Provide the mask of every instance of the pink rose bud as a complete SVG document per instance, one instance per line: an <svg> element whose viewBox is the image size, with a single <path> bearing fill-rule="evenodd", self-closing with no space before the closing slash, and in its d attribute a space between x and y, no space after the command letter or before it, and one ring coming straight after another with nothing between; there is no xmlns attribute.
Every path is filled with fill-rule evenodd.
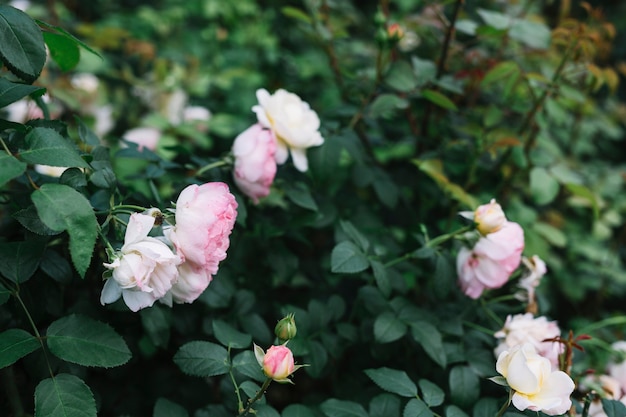
<svg viewBox="0 0 626 417"><path fill-rule="evenodd" d="M286 343L282 345L272 346L265 353L261 347L254 344L254 353L258 363L262 368L265 375L269 378L280 383L293 383L288 377L298 369L305 365L295 365L293 355L290 349L286 347Z"/></svg>
<svg viewBox="0 0 626 417"><path fill-rule="evenodd" d="M492 199L489 204L482 205L477 208L474 213L474 221L477 225L477 229L483 236L498 231L505 224L507 220L503 211L500 205L496 203L495 199Z"/></svg>
<svg viewBox="0 0 626 417"><path fill-rule="evenodd" d="M232 151L235 158L235 162L233 174L235 182L241 191L249 197L256 203L258 203L259 198L269 195L271 186L273 182L277 169L277 165L275 160L276 144L276 140L271 130L265 129L259 124L255 124L237 136L233 144Z"/></svg>

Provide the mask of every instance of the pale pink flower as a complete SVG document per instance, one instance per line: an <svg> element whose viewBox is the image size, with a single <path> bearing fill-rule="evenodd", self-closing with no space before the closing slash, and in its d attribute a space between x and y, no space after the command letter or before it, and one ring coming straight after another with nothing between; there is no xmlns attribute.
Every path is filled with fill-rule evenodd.
<svg viewBox="0 0 626 417"><path fill-rule="evenodd" d="M140 151L146 148L152 151L156 150L159 141L163 133L158 129L151 127L139 127L130 130L123 134L123 138L128 141L134 143L138 145L138 150Z"/></svg>
<svg viewBox="0 0 626 417"><path fill-rule="evenodd" d="M261 347L260 347L255 344L254 349L255 356L265 375L277 382L282 383L291 383L291 381L288 377L304 365L295 365L293 355L291 351L285 344L272 346L265 353Z"/></svg>
<svg viewBox="0 0 626 417"><path fill-rule="evenodd" d="M479 206L474 213L474 222L477 224L476 229L484 236L497 231L508 221L500 205L496 201L495 199L491 199L490 203Z"/></svg>
<svg viewBox="0 0 626 417"><path fill-rule="evenodd" d="M505 284L512 273L519 265L524 245L524 236L522 228L515 222L506 222L499 230L482 237L478 240L473 249L462 247L457 257L457 271L459 278L459 283L464 293L468 296L475 299L479 297L485 289L492 289L499 288Z"/></svg>
<svg viewBox="0 0 626 417"><path fill-rule="evenodd" d="M548 359L552 365L553 369L557 369L559 365L559 356L563 351L564 348L562 343L543 340L559 337L561 333L556 321L548 321L545 316L535 317L530 313L524 314L508 315L503 328L493 335L499 339L499 343L494 352L496 357L500 355L503 351L508 350L517 345L527 343L532 344L540 355Z"/></svg>
<svg viewBox="0 0 626 417"><path fill-rule="evenodd" d="M517 345L510 350L504 351L499 355L496 364L496 369L506 380L508 385L514 392L512 398L512 404L519 410L541 411L549 415L562 415L571 408L571 395L576 385L568 375L561 371L553 371L549 360L538 354L532 344L528 343L522 345Z"/></svg>
<svg viewBox="0 0 626 417"><path fill-rule="evenodd" d="M277 146L275 157L277 163L282 164L286 161L290 152L295 167L300 171L307 171L308 163L306 152L307 148L323 144L324 140L319 131L320 121L316 112L310 108L309 104L305 102L297 95L282 89L277 90L274 94L270 95L266 89L259 89L256 93L259 104L251 108L256 114L260 124L273 131L277 140Z"/></svg>
<svg viewBox="0 0 626 417"><path fill-rule="evenodd" d="M259 124L255 124L237 136L233 144L232 151L235 158L235 162L233 174L235 182L241 191L257 203L260 197L264 197L270 194L270 187L273 182L276 173L277 167L274 157L276 149L276 142L273 133L269 130L265 129Z"/></svg>
<svg viewBox="0 0 626 417"><path fill-rule="evenodd" d="M179 303L191 303L197 299L204 291L208 286L212 280L212 276L206 268L202 266L199 266L191 262L183 262L178 268L179 276L177 282L174 283L170 291L174 302Z"/></svg>
<svg viewBox="0 0 626 417"><path fill-rule="evenodd" d="M177 266L181 261L165 243L148 235L154 224L155 220L154 216L135 213L130 216L129 222L126 230L124 244L120 250L114 257L111 263L104 263L105 267L113 271L111 278L107 279L103 288L100 301L103 305L114 302L121 296L128 307L135 312L143 308L151 306L156 300L163 299L168 304L167 295L173 284L178 278Z"/></svg>

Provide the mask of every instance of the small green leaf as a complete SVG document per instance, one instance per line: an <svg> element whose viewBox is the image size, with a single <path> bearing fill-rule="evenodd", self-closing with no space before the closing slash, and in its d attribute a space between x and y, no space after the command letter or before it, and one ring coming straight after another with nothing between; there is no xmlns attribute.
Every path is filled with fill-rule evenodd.
<svg viewBox="0 0 626 417"><path fill-rule="evenodd" d="M88 45L70 33L62 27L52 25L46 22L40 20L36 20L37 24L49 30L63 35L68 38L72 40L78 45L95 55L102 59L102 56Z"/></svg>
<svg viewBox="0 0 626 417"><path fill-rule="evenodd" d="M303 208L314 211L318 211L318 207L313 197L310 192L309 188L303 183L298 183L292 184L288 183L290 184L285 184L285 193L288 198L295 204Z"/></svg>
<svg viewBox="0 0 626 417"><path fill-rule="evenodd" d="M188 412L180 405L165 398L159 398L155 404L153 413L153 417L189 417Z"/></svg>
<svg viewBox="0 0 626 417"><path fill-rule="evenodd" d="M484 9L478 8L477 12L486 24L496 29L501 30L507 29L511 26L513 19L510 17L501 13Z"/></svg>
<svg viewBox="0 0 626 417"><path fill-rule="evenodd" d="M449 98L437 91L429 89L423 89L422 92L422 96L433 103L445 109L449 110L458 111L457 106Z"/></svg>
<svg viewBox="0 0 626 417"><path fill-rule="evenodd" d="M313 23L312 22L311 18L303 11L297 8L289 6L286 6L281 8L281 12L286 16L303 22L309 24Z"/></svg>
<svg viewBox="0 0 626 417"><path fill-rule="evenodd" d="M403 417L433 417L434 415L427 405L421 399L413 398L407 403L403 412Z"/></svg>
<svg viewBox="0 0 626 417"><path fill-rule="evenodd" d="M228 356L227 350L222 346L212 343L204 341L192 341L182 346L174 356L173 360L185 374L196 376L207 377L221 375L228 373L229 369Z"/></svg>
<svg viewBox="0 0 626 417"><path fill-rule="evenodd" d="M315 415L311 408L301 404L291 404L283 409L281 417L315 417Z"/></svg>
<svg viewBox="0 0 626 417"><path fill-rule="evenodd" d="M233 369L243 375L253 379L258 382L264 382L266 378L254 354L251 350L247 350L238 354L233 358L232 363Z"/></svg>
<svg viewBox="0 0 626 417"><path fill-rule="evenodd" d="M551 31L545 24L528 20L516 19L509 31L509 36L527 46L537 49L546 49L549 47L551 38Z"/></svg>
<svg viewBox="0 0 626 417"><path fill-rule="evenodd" d="M439 331L435 326L425 321L418 321L411 323L411 328L413 339L420 344L430 358L443 368L446 368L447 359L443 345L441 333Z"/></svg>
<svg viewBox="0 0 626 417"><path fill-rule="evenodd" d="M372 417L400 417L400 411L401 401L398 396L387 393L382 393L373 398L372 399L369 404L369 415Z"/></svg>
<svg viewBox="0 0 626 417"><path fill-rule="evenodd" d="M470 417L465 412L458 407L454 405L451 405L446 407L445 412L445 416L448 417Z"/></svg>
<svg viewBox="0 0 626 417"><path fill-rule="evenodd" d="M215 319L212 323L212 327L216 338L223 346L239 349L243 349L249 347L252 342L252 337L248 334L240 332L227 323L223 321Z"/></svg>
<svg viewBox="0 0 626 417"><path fill-rule="evenodd" d="M76 43L76 42L64 35L55 33L45 32L43 34L44 40L50 52L50 56L59 66L62 71L68 71L74 68L78 63L80 59L80 51Z"/></svg>
<svg viewBox="0 0 626 417"><path fill-rule="evenodd" d="M30 95L35 96L40 96L45 93L46 89L42 87L12 82L4 78L0 78L0 108L4 107L25 97Z"/></svg>
<svg viewBox="0 0 626 417"><path fill-rule="evenodd" d="M440 387L433 383L425 379L421 379L417 382L421 391L423 399L429 407L437 406L442 405L445 397L444 392Z"/></svg>
<svg viewBox="0 0 626 417"><path fill-rule="evenodd" d="M413 69L409 63L405 61L400 60L394 62L389 71L385 77L384 82L395 90L402 92L408 92L414 89L418 86L418 81L413 71Z"/></svg>
<svg viewBox="0 0 626 417"><path fill-rule="evenodd" d="M388 118L392 117L396 110L408 108L409 102L406 100L394 94L382 94L377 97L374 100L370 105L368 115L373 118L379 118L377 117Z"/></svg>
<svg viewBox="0 0 626 417"><path fill-rule="evenodd" d="M31 232L40 235L44 236L48 236L55 235L61 233L60 231L53 230L46 226L41 220L34 205L27 206L27 208L20 210L13 214L13 217L24 227Z"/></svg>
<svg viewBox="0 0 626 417"><path fill-rule="evenodd" d="M45 248L45 242L37 240L30 240L21 242L6 242L0 244L0 274L12 281L16 283L22 283L28 280L34 274L38 267Z"/></svg>
<svg viewBox="0 0 626 417"><path fill-rule="evenodd" d="M535 202L539 205L544 205L548 204L554 200L558 194L560 187L558 182L545 168L537 167L533 167L530 173L530 192Z"/></svg>
<svg viewBox="0 0 626 417"><path fill-rule="evenodd" d="M11 295L11 291L7 288L1 283L0 284L0 305L6 303Z"/></svg>
<svg viewBox="0 0 626 417"><path fill-rule="evenodd" d="M332 398L323 402L320 406L323 413L328 417L368 417L366 410L358 403L350 401L339 400Z"/></svg>
<svg viewBox="0 0 626 417"><path fill-rule="evenodd" d="M589 201L591 205L596 220L599 216L599 205L598 200L596 196L592 190L582 185L574 183L566 183L565 186L567 190L575 196L580 197Z"/></svg>
<svg viewBox="0 0 626 417"><path fill-rule="evenodd" d="M46 226L56 231L67 231L70 238L69 246L72 260L81 277L85 276L86 271L90 264L97 237L98 224L93 210L88 200L81 194L75 190L65 185L48 183L43 185L31 195L39 216Z"/></svg>
<svg viewBox="0 0 626 417"><path fill-rule="evenodd" d="M29 163L65 167L75 167L88 168L89 166L80 156L72 144L56 131L50 128L36 127L29 132L25 138L27 149L20 152L19 157Z"/></svg>
<svg viewBox="0 0 626 417"><path fill-rule="evenodd" d="M509 387L507 386L509 386L507 381L505 377L503 376L500 375L488 378L486 378L493 382L501 386Z"/></svg>
<svg viewBox="0 0 626 417"><path fill-rule="evenodd" d="M12 179L17 177L24 173L27 167L27 164L17 159L13 156L3 152L0 155L0 165L2 168L0 171L0 187Z"/></svg>
<svg viewBox="0 0 626 417"><path fill-rule="evenodd" d="M418 393L417 387L413 381L408 376L405 371L396 370L384 367L376 369L367 369L364 371L368 377L382 389L389 392L408 398L416 397Z"/></svg>
<svg viewBox="0 0 626 417"><path fill-rule="evenodd" d="M37 386L35 392L35 417L96 417L97 413L96 409L96 405L93 394L87 385L79 378L73 375L67 374L59 374L53 378L49 378L41 381Z"/></svg>
<svg viewBox="0 0 626 417"><path fill-rule="evenodd" d="M0 59L12 73L29 83L31 83L38 78L42 70L46 60L46 52L42 34L40 29L34 21L25 13L13 7L6 5L0 5Z"/></svg>
<svg viewBox="0 0 626 417"><path fill-rule="evenodd" d="M102 367L109 368L125 364L132 356L123 338L109 325L81 315L70 315L57 320L48 327L46 341L51 352L58 357L66 361L86 366Z"/></svg>
<svg viewBox="0 0 626 417"><path fill-rule="evenodd" d="M0 369L11 365L23 357L38 349L41 345L38 339L22 329L10 329L0 333Z"/></svg>
<svg viewBox="0 0 626 417"><path fill-rule="evenodd" d="M242 383L241 383L239 387L247 396L249 398L254 398L256 394L260 391L261 387L257 384L251 381L246 381ZM266 402L265 397L263 394L260 399L255 403L258 404L265 404Z"/></svg>
<svg viewBox="0 0 626 417"><path fill-rule="evenodd" d="M170 338L170 331L172 319L172 309L163 307L160 305L153 305L152 308L147 308L140 310L139 314L140 314L142 325L151 342L158 347L166 347Z"/></svg>
<svg viewBox="0 0 626 417"><path fill-rule="evenodd" d="M619 417L626 416L626 406L621 401L605 399L601 399L602 407L604 412L606 413L607 417Z"/></svg>
<svg viewBox="0 0 626 417"><path fill-rule="evenodd" d="M453 402L461 408L466 408L470 406L478 399L480 390L480 381L477 375L473 372L471 368L467 366L463 366L459 365L452 368L449 375L449 385L452 403Z"/></svg>
<svg viewBox="0 0 626 417"><path fill-rule="evenodd" d="M363 252L367 252L370 245L368 240L352 223L348 221L340 220L340 225L345 234L349 237L351 241L352 241L360 247Z"/></svg>
<svg viewBox="0 0 626 417"><path fill-rule="evenodd" d="M382 343L389 343L398 340L406 334L407 330L407 325L396 317L392 312L384 312L378 316L374 322L374 335L377 342Z"/></svg>
<svg viewBox="0 0 626 417"><path fill-rule="evenodd" d="M372 260L370 263L377 286L385 297L389 297L391 293L392 289L390 280L386 268L382 263L378 261Z"/></svg>
<svg viewBox="0 0 626 417"><path fill-rule="evenodd" d="M499 63L489 70L485 75L481 82L481 86L486 86L500 80L504 79L508 79L512 76L520 73L520 69L518 63L513 61L504 61Z"/></svg>
<svg viewBox="0 0 626 417"><path fill-rule="evenodd" d="M565 233L561 230L547 223L541 222L537 222L533 224L532 229L540 235L547 241L552 245L556 247L563 248L567 245L567 237Z"/></svg>
<svg viewBox="0 0 626 417"><path fill-rule="evenodd" d="M331 271L334 273L357 273L366 270L369 266L368 259L356 245L350 241L343 241L336 245L331 252Z"/></svg>

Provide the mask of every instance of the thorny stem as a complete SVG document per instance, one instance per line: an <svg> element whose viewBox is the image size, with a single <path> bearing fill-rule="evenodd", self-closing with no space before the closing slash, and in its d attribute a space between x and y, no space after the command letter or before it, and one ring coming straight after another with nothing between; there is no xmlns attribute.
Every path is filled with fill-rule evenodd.
<svg viewBox="0 0 626 417"><path fill-rule="evenodd" d="M450 43L455 30L455 23L459 13L461 6L464 2L464 0L457 0L455 4L452 16L445 36L441 54L438 62L436 75L435 79L437 80L442 76L445 69L445 65L448 56ZM422 124L422 134L427 137L431 111L432 109L432 104L428 102L425 109L424 118Z"/></svg>
<svg viewBox="0 0 626 417"><path fill-rule="evenodd" d="M233 383L235 389L235 393L237 398L238 404L238 412L242 413L244 409L243 404L240 393L240 389L234 377L234 375L232 371L232 363L229 370L229 375L232 383ZM228 353L229 363L230 361L231 348L229 345L228 349Z"/></svg>
<svg viewBox="0 0 626 417"><path fill-rule="evenodd" d="M252 410L251 408L253 404L257 401L262 397L272 381L272 379L271 378L267 378L260 389L253 398L249 400L247 405L238 415L238 417L243 417L249 414Z"/></svg>

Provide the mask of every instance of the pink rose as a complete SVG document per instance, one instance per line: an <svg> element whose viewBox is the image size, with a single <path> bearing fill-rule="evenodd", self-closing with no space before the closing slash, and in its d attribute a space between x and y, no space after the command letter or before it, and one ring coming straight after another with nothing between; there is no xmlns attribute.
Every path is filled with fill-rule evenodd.
<svg viewBox="0 0 626 417"><path fill-rule="evenodd" d="M472 249L462 248L457 257L457 271L459 278L459 283L464 293L468 296L475 299L479 297L485 289L495 289L504 285L514 270L519 266L524 245L524 237L522 228L515 222L506 222L499 230L480 238Z"/></svg>
<svg viewBox="0 0 626 417"><path fill-rule="evenodd" d="M197 299L204 291L208 286L212 280L212 276L207 269L201 266L198 266L191 262L185 262L178 267L179 274L177 282L173 284L170 291L174 302L179 303L191 303Z"/></svg>
<svg viewBox="0 0 626 417"><path fill-rule="evenodd" d="M484 236L497 231L507 222L505 215L500 205L493 198L488 204L482 205L477 208L474 213L474 222L477 224L476 229Z"/></svg>
<svg viewBox="0 0 626 417"><path fill-rule="evenodd" d="M126 132L123 136L124 139L130 142L132 142L138 145L138 149L140 152L144 148L154 151L157 147L159 141L163 133L158 129L150 127L139 127L130 130Z"/></svg>
<svg viewBox="0 0 626 417"><path fill-rule="evenodd" d="M301 367L301 365L295 366L293 355L290 349L284 345L272 346L265 352L258 346L254 344L254 353L259 364L262 368L265 375L275 381L280 383L291 382L288 378L291 374Z"/></svg>
<svg viewBox="0 0 626 417"><path fill-rule="evenodd" d="M277 165L275 160L276 144L276 140L273 133L269 130L265 129L259 124L255 124L237 136L233 144L232 151L235 157L234 176L235 182L241 191L252 199L257 204L259 198L269 195L270 187L273 182L277 169Z"/></svg>

